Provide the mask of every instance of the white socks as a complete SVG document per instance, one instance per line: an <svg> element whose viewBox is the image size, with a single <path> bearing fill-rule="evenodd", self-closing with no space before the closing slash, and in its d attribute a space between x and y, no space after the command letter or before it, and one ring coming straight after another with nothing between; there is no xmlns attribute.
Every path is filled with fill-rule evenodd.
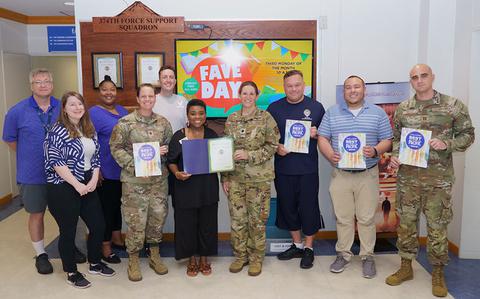
<svg viewBox="0 0 480 299"><path fill-rule="evenodd" d="M32 244L37 256L42 255L40 254L46 253L44 246L44 241L43 239L41 240L36 242L32 242Z"/></svg>
<svg viewBox="0 0 480 299"><path fill-rule="evenodd" d="M299 249L304 249L304 243L303 242L301 243L294 243L296 242L292 243Z"/></svg>

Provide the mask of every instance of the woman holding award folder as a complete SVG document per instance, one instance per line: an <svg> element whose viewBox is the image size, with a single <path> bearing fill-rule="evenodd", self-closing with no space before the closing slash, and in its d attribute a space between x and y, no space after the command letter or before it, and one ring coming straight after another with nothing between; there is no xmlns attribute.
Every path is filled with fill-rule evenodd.
<svg viewBox="0 0 480 299"><path fill-rule="evenodd" d="M142 84L137 91L137 101L139 105L138 109L119 120L112 132L110 147L112 155L122 169L120 179L122 183L122 215L128 227L125 243L129 255L128 272L128 278L132 281L138 281L142 279L139 263L139 251L143 248L145 239L150 246L150 253L149 265L157 274L162 275L169 271L160 259L158 243L162 241L162 231L168 211L167 194L168 190L167 181L168 171L166 167L166 155L168 151L168 144L172 136L171 124L163 117L154 113L152 109L155 103L154 87L150 84Z"/></svg>
<svg viewBox="0 0 480 299"><path fill-rule="evenodd" d="M249 265L248 274L255 277L261 273L263 259L265 255L266 237L265 227L269 216L270 204L270 193L271 183L274 178L274 172L272 159L277 147L280 136L276 122L268 112L257 108L255 103L259 95L259 91L256 84L250 80L242 83L239 89L239 95L242 106L240 110L230 115L225 123L225 134L234 139L234 153L235 167L234 171L222 173L223 188L228 197L231 220L231 241L235 258L229 269L233 273L240 272L244 266Z"/></svg>
<svg viewBox="0 0 480 299"><path fill-rule="evenodd" d="M97 189L103 211L105 222L105 233L102 246L103 260L107 262L116 264L121 262L120 258L111 249L112 245L123 246L123 242L121 236L122 221L121 212L121 196L122 186L120 180L120 175L121 169L112 156L110 149L109 142L113 128L117 123L120 118L128 114L128 111L120 105L116 104L116 99L117 89L115 84L107 74L104 79L99 85L99 104L94 106L89 109L89 113L93 124L97 133L100 146L100 159L101 165L99 179L99 186Z"/></svg>
<svg viewBox="0 0 480 299"><path fill-rule="evenodd" d="M175 132L169 144L168 167L175 177L172 199L174 210L175 234L175 259L189 258L186 272L188 276L195 276L200 272L205 275L211 274L212 270L206 256L217 255L217 233L218 229L217 220L219 193L218 177L216 173L192 175L184 171L182 145L182 140L204 139L217 138L217 134L206 126L206 106L204 101L193 99L188 102L186 110L187 116L187 126ZM199 256L198 264L196 255Z"/></svg>

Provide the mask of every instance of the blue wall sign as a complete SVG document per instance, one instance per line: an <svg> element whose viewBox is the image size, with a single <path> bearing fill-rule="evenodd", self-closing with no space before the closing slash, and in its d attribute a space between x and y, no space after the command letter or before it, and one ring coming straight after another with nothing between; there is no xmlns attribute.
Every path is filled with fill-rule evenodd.
<svg viewBox="0 0 480 299"><path fill-rule="evenodd" d="M76 39L75 26L47 26L48 40L48 52L76 52Z"/></svg>

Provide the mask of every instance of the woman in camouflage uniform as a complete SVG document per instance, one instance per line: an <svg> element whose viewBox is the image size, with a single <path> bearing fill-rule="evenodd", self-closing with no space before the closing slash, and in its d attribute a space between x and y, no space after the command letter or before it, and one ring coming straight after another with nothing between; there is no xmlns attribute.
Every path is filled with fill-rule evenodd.
<svg viewBox="0 0 480 299"><path fill-rule="evenodd" d="M110 144L112 155L121 168L122 196L122 204L121 208L123 218L128 225L128 229L125 242L129 256L128 277L131 281L138 281L142 279L139 264L139 252L143 247L145 239L150 245L151 251L149 265L157 274L166 274L169 269L160 261L159 249L157 245L162 240L162 231L168 211L168 204L167 200L168 188L167 180L168 172L166 165L166 155L168 151L168 144L172 136L172 129L170 123L163 117L154 113L152 109L155 103L154 87L150 84L142 84L137 91L137 101L140 108L119 120L112 133ZM135 175L135 165L133 153L133 143L159 142L161 159L162 174L158 176L139 177Z"/></svg>
<svg viewBox="0 0 480 299"><path fill-rule="evenodd" d="M234 149L235 171L222 173L222 182L224 190L228 197L231 220L231 241L235 258L229 269L233 273L240 272L245 265L249 264L248 275L255 276L261 273L263 259L265 255L265 248L266 238L265 227L269 215L270 203L270 189L274 174L272 158L276 150L280 136L276 122L268 112L258 109L255 103L260 93L255 83L250 80L242 83L239 89L239 95L242 104L242 108L228 117L225 127L225 134L234 139Z"/></svg>

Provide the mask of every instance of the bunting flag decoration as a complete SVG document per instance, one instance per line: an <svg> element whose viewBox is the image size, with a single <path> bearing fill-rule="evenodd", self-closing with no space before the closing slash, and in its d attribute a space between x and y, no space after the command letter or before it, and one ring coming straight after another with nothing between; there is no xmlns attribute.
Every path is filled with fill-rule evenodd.
<svg viewBox="0 0 480 299"><path fill-rule="evenodd" d="M271 50L274 50L278 48L279 47L280 47L278 44L273 41L272 40L271 46Z"/></svg>
<svg viewBox="0 0 480 299"><path fill-rule="evenodd" d="M190 53L192 56L197 57L199 53L199 51L197 50L195 51L190 52Z"/></svg>
<svg viewBox="0 0 480 299"><path fill-rule="evenodd" d="M254 46L254 43L246 43L245 45L247 48L249 52L251 52Z"/></svg>
<svg viewBox="0 0 480 299"><path fill-rule="evenodd" d="M202 48L200 51L203 53L208 54L209 49L208 45L207 47Z"/></svg>
<svg viewBox="0 0 480 299"><path fill-rule="evenodd" d="M257 42L256 44L259 49L263 50L263 49L265 42L266 41L261 41L263 42Z"/></svg>
<svg viewBox="0 0 480 299"><path fill-rule="evenodd" d="M283 47L281 47L281 56L284 56L289 50Z"/></svg>
<svg viewBox="0 0 480 299"><path fill-rule="evenodd" d="M238 51L240 51L244 46L244 44L242 43L233 43L233 47Z"/></svg>
<svg viewBox="0 0 480 299"><path fill-rule="evenodd" d="M305 61L308 57L309 55L305 53L300 53L300 54L302 61Z"/></svg>
<svg viewBox="0 0 480 299"><path fill-rule="evenodd" d="M187 53L180 53L180 55L182 58L188 55Z"/></svg>
<svg viewBox="0 0 480 299"><path fill-rule="evenodd" d="M292 59L296 59L294 58L300 53L292 50L291 49L290 54Z"/></svg>
<svg viewBox="0 0 480 299"><path fill-rule="evenodd" d="M216 42L210 45L211 50L212 49L216 51L218 51L218 43Z"/></svg>

